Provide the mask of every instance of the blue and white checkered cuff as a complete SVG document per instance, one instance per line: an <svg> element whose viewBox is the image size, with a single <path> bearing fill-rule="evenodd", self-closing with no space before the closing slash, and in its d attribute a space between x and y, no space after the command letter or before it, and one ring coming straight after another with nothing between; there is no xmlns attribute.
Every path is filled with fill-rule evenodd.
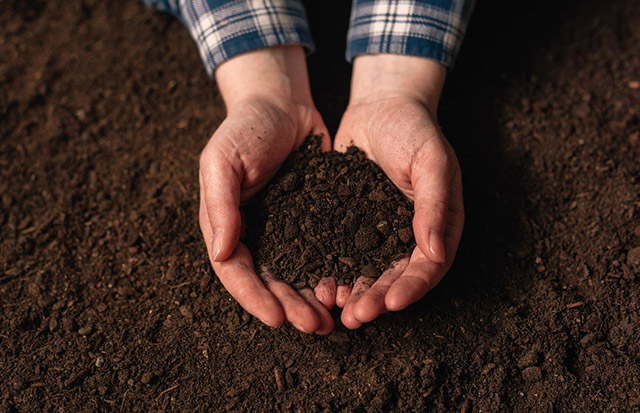
<svg viewBox="0 0 640 413"><path fill-rule="evenodd" d="M346 56L347 60L351 61L358 55L384 53L410 55L434 59L448 67L452 66L461 44L473 4L472 0L353 0Z"/></svg>
<svg viewBox="0 0 640 413"><path fill-rule="evenodd" d="M288 0L234 0L230 1L210 0L183 0L180 8L182 20L195 40L208 73L212 76L216 67L229 58L245 52L261 48L289 44L300 44L307 48L309 53L315 49L308 26L305 11L300 1Z"/></svg>

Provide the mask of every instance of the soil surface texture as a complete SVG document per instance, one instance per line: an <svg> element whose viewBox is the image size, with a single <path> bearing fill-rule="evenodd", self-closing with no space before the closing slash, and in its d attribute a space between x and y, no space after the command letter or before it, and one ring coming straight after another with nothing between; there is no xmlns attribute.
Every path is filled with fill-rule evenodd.
<svg viewBox="0 0 640 413"><path fill-rule="evenodd" d="M320 278L333 276L339 284L353 284L359 276L378 278L394 260L410 253L415 246L412 227L412 202L397 189L380 168L355 146L349 147L345 154L334 151L322 152L320 147L321 137L312 135L287 159L274 179L244 209L247 225L246 242L258 267L263 267L272 275L299 289L308 286L315 287Z"/></svg>
<svg viewBox="0 0 640 413"><path fill-rule="evenodd" d="M640 11L637 0L543 0L535 2L479 0L457 65L449 74L439 113L441 127L458 155L462 168L466 215L465 230L454 265L435 290L404 311L388 314L351 332L343 327L335 310L336 330L326 337L304 335L288 325L272 330L250 316L229 296L210 267L198 224L198 156L226 112L214 82L207 77L193 42L177 20L131 0L5 0L0 11L0 412L67 411L236 411L639 412L640 406ZM309 59L312 87L318 107L333 134L348 100L350 67L343 59L350 2L305 2L318 51Z"/></svg>

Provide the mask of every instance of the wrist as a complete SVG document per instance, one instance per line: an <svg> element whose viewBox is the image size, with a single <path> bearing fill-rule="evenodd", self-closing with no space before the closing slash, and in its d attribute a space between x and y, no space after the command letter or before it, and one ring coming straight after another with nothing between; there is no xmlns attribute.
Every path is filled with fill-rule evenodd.
<svg viewBox="0 0 640 413"><path fill-rule="evenodd" d="M435 115L438 103L446 75L446 67L434 60L413 56L386 54L374 54L370 55L359 55L354 61L350 100L349 105L374 102L387 99L410 99L420 102Z"/></svg>
<svg viewBox="0 0 640 413"><path fill-rule="evenodd" d="M308 77L304 50L302 46L296 45L280 46L254 50L234 57L221 64L216 70L215 75L219 90L229 112L240 103L254 99L264 99L278 103L294 103L313 106Z"/></svg>

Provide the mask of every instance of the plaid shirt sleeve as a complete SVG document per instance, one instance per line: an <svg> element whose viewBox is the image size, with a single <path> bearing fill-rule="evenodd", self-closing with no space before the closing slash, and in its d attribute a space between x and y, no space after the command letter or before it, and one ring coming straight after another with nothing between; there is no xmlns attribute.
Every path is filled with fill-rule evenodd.
<svg viewBox="0 0 640 413"><path fill-rule="evenodd" d="M410 55L434 59L446 66L452 66L461 44L474 1L473 0L353 0L346 55L347 60L351 62L357 55L383 53Z"/></svg>
<svg viewBox="0 0 640 413"><path fill-rule="evenodd" d="M311 53L315 48L309 30L304 8L299 0L141 0L146 4L157 9L170 12L182 21L195 41L208 74L212 77L216 67L229 58L254 49L287 44L301 44Z"/></svg>

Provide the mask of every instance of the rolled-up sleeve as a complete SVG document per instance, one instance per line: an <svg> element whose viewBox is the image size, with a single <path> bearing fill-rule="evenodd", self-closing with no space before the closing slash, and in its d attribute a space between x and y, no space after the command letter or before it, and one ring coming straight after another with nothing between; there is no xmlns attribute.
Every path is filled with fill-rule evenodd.
<svg viewBox="0 0 640 413"><path fill-rule="evenodd" d="M474 0L353 0L347 43L346 59L351 62L357 55L384 53L410 55L434 59L448 67L452 66L461 45Z"/></svg>
<svg viewBox="0 0 640 413"><path fill-rule="evenodd" d="M216 67L226 60L239 54L260 48L291 44L300 44L310 52L315 49L310 33L304 8L300 1L292 0L143 0L146 4L157 9L171 12L182 21L195 41L207 71L212 76Z"/></svg>

